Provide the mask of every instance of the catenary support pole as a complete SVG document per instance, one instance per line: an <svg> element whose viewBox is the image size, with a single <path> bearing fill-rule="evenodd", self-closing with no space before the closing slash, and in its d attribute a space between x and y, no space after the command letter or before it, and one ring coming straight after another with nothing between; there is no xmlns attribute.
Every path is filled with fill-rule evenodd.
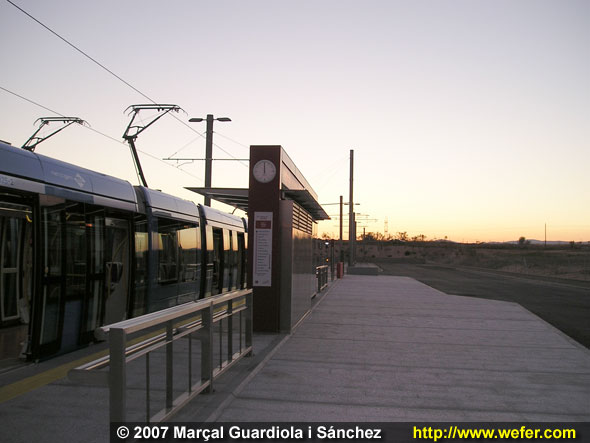
<svg viewBox="0 0 590 443"><path fill-rule="evenodd" d="M350 175L349 198L349 266L354 266L355 240L354 217L353 181L354 161L354 150L350 149Z"/></svg>

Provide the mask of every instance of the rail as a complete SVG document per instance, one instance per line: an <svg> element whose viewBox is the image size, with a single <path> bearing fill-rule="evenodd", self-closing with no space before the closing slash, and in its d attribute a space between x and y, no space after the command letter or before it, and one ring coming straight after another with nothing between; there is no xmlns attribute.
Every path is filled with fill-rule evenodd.
<svg viewBox="0 0 590 443"><path fill-rule="evenodd" d="M141 379L145 378L145 400L143 408L146 422L164 422L201 392L212 392L214 380L240 359L252 353L252 289L244 289L173 307L99 328L96 334L98 338L109 338L109 355L73 369L69 374L70 378L87 384L109 386L110 422L126 422L128 417L128 396L132 391L134 403L142 403L137 394L141 389ZM160 401L165 406L152 416L152 403ZM200 351L193 349L193 339L200 340ZM145 358L144 370L137 364L141 356ZM163 374L160 365L152 362L164 359ZM180 382L174 383L182 378L184 387L179 387ZM200 358L200 366L192 363Z"/></svg>
<svg viewBox="0 0 590 443"><path fill-rule="evenodd" d="M316 275L318 282L318 293L328 286L328 274L329 266L327 265L324 265L316 267Z"/></svg>

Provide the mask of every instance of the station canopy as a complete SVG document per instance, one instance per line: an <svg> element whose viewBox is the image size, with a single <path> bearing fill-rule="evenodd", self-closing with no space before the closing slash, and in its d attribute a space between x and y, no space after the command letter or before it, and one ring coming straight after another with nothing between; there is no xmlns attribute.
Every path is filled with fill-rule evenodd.
<svg viewBox="0 0 590 443"><path fill-rule="evenodd" d="M186 187L186 189L197 193L204 196L242 210L248 213L248 196L249 190L246 188L216 188L194 187ZM293 190L283 188L282 191L284 198L295 201L309 213L315 221L326 220L331 219L311 193L307 189Z"/></svg>

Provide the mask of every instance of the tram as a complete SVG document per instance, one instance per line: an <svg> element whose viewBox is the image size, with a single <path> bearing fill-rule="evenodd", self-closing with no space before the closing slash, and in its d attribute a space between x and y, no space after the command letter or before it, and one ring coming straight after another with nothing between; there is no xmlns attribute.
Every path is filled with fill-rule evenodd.
<svg viewBox="0 0 590 443"><path fill-rule="evenodd" d="M220 293L246 287L247 223L245 219L150 189L38 154L0 143L0 360L18 356L32 360L41 359L74 350L92 342L97 327Z"/></svg>

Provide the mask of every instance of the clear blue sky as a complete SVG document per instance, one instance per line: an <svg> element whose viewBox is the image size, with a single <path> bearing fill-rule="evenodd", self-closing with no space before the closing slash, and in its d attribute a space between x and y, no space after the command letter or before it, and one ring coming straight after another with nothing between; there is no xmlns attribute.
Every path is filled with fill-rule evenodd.
<svg viewBox="0 0 590 443"><path fill-rule="evenodd" d="M348 196L348 150L355 149L355 200L361 203L357 211L379 221L367 223L367 230L383 232L386 217L391 235L399 231L461 241L514 240L521 236L543 239L545 222L549 240L590 241L590 1L294 1L106 1L96 2L12 0L21 7L155 101L178 104L187 112L176 114L182 121L211 114L231 117L232 122L215 124L215 157L247 158L250 144L281 144L316 190L322 203L337 202L340 195ZM130 104L147 103L146 99L55 37L5 0L0 0L0 86L60 113L84 118L96 130L119 140L129 120L123 111ZM39 152L138 183L127 146L82 127L71 128L39 146ZM174 119L167 117L139 137L138 148L156 158L175 156L204 157L205 139ZM174 167L143 154L142 159L150 186L200 202L200 197L182 188L203 185L203 162ZM0 138L19 146L33 133L36 118L53 114L0 89ZM248 169L244 163L220 162L214 165L214 186L246 186ZM320 223L319 232L337 232L336 221ZM192 128L204 134L205 124L191 124ZM337 214L336 206L327 206L328 214Z"/></svg>

